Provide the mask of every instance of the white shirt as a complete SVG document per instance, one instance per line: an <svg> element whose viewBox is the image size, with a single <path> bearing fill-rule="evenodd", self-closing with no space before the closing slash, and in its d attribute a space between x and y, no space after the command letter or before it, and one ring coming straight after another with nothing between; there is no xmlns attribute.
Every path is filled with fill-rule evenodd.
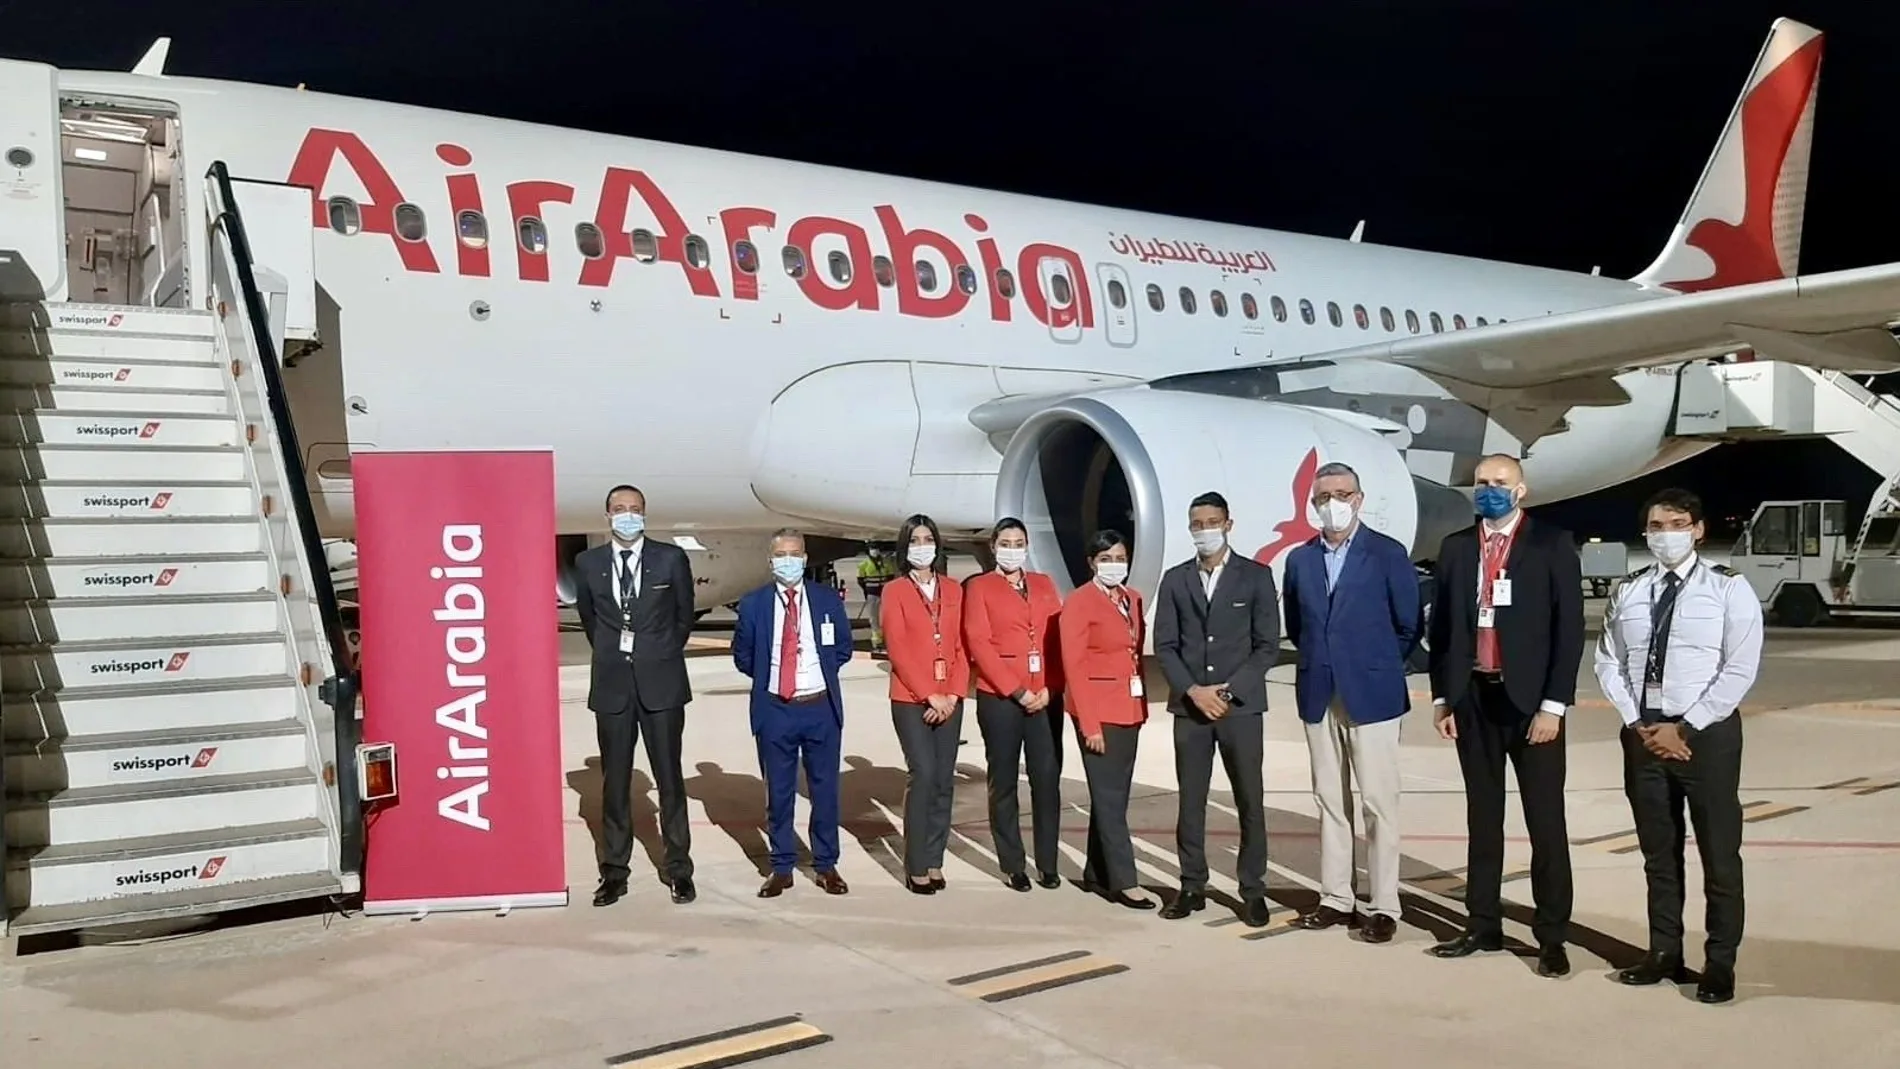
<svg viewBox="0 0 1900 1069"><path fill-rule="evenodd" d="M1213 598L1213 594L1218 584L1219 578L1227 563L1231 552L1231 548L1223 547L1219 562L1212 569L1198 568L1199 575L1205 596L1211 605Z"/></svg>
<svg viewBox="0 0 1900 1069"><path fill-rule="evenodd" d="M1483 586L1488 575L1483 564L1490 537L1494 534L1503 536L1507 541L1512 538L1522 521L1523 513L1521 509L1516 509L1502 526L1493 526L1489 519L1481 520L1478 528L1479 540L1480 566L1477 570L1477 595L1481 600L1484 595ZM1538 712L1563 717L1568 709L1563 703L1548 699L1539 702ZM1435 707L1448 704L1442 697L1434 700ZM1501 570L1499 575L1508 578L1508 572Z"/></svg>
<svg viewBox="0 0 1900 1069"><path fill-rule="evenodd" d="M1680 718L1698 732L1731 715L1757 678L1763 638L1763 612L1753 589L1742 575L1706 564L1693 554L1673 570L1682 579L1670 620L1663 666L1661 715L1668 719ZM1639 571L1618 585L1606 607L1603 631L1595 652L1594 669L1601 687L1628 726L1638 723L1651 634L1653 605L1665 590L1660 563Z"/></svg>
<svg viewBox="0 0 1900 1069"><path fill-rule="evenodd" d="M826 691L826 685L820 666L809 602L809 592L802 583L798 588L799 633L794 697L805 697ZM781 665L786 604L786 588L781 584L775 584L771 672L768 689L776 690Z"/></svg>
<svg viewBox="0 0 1900 1069"><path fill-rule="evenodd" d="M934 596L936 591L937 581L934 575L926 582L914 582L923 598L928 602L934 600Z"/></svg>
<svg viewBox="0 0 1900 1069"><path fill-rule="evenodd" d="M626 560L626 572L632 583L632 597L637 598L640 594L642 583L644 535L629 545L623 545L616 540L609 543L611 553L610 566L613 594L616 605L623 604L622 588L623 574L621 553L631 551L632 556Z"/></svg>

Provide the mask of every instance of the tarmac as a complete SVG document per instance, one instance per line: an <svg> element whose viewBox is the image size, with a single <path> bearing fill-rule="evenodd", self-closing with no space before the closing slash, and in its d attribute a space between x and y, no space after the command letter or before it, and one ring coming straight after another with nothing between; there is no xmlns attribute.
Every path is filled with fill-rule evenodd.
<svg viewBox="0 0 1900 1069"><path fill-rule="evenodd" d="M1175 923L1107 904L1073 886L1016 894L999 882L985 814L981 738L967 713L946 889L927 902L904 891L896 859L905 774L887 711L885 666L862 652L847 670L842 898L822 895L806 870L783 898L759 900L764 799L742 691L715 614L696 637L686 750L699 901L676 907L656 877L655 797L641 757L635 779L636 865L633 893L610 909L591 908L600 782L579 635L565 634L562 685L569 907L390 919L303 913L225 917L203 929L142 941L10 953L0 964L0 1063L11 1069L59 1067L362 1069L732 1065L755 1058L767 1068L1136 1067L1587 1067L1634 1063L1894 1069L1900 1058L1900 736L1900 629L1770 630L1760 680L1745 706L1748 922L1734 1004L1703 1007L1688 987L1622 988L1607 975L1645 949L1644 887L1622 783L1616 719L1588 671L1569 724L1568 812L1577 889L1569 978L1539 979L1523 952L1440 962L1423 950L1460 926L1465 807L1454 752L1431 731L1422 677L1404 739L1405 918L1392 944L1368 945L1339 930L1308 934L1284 923L1316 899L1317 839L1305 747L1292 707L1291 653L1272 674L1266 764L1273 923L1255 931L1231 916L1236 827L1218 770L1209 825L1219 905ZM1141 741L1133 816L1143 883L1165 893L1175 884L1173 762L1165 712L1158 707ZM1507 868L1507 937L1528 944L1528 850L1513 801ZM1073 737L1065 755L1064 876L1079 878L1087 799ZM1700 965L1700 901L1690 893L1690 965Z"/></svg>

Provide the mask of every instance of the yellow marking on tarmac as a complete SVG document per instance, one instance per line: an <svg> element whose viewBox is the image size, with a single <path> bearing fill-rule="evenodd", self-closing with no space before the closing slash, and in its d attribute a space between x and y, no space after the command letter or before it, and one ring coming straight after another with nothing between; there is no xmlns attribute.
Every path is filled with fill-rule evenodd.
<svg viewBox="0 0 1900 1069"><path fill-rule="evenodd" d="M723 1069L830 1042L833 1037L793 1015L626 1053L606 1059L606 1065L628 1069Z"/></svg>
<svg viewBox="0 0 1900 1069"><path fill-rule="evenodd" d="M962 993L986 1002L995 1003L1128 971L1128 966L1099 957L1088 951L1077 950L949 979L946 984L962 989Z"/></svg>
<svg viewBox="0 0 1900 1069"><path fill-rule="evenodd" d="M1854 789L1852 793L1857 796L1865 796L1900 788L1900 781L1891 781L1880 783L1872 784Z"/></svg>
<svg viewBox="0 0 1900 1069"><path fill-rule="evenodd" d="M1808 810L1808 806L1761 802L1745 806L1743 819L1745 823L1756 823Z"/></svg>
<svg viewBox="0 0 1900 1069"><path fill-rule="evenodd" d="M1289 912L1276 919L1270 920L1268 924L1260 928L1248 928L1243 925L1239 935L1240 940L1257 941L1285 934L1296 929L1295 924L1297 914Z"/></svg>
<svg viewBox="0 0 1900 1069"><path fill-rule="evenodd" d="M1526 879L1531 876L1531 870L1527 867L1520 867L1504 872L1501 878L1501 883L1510 883Z"/></svg>

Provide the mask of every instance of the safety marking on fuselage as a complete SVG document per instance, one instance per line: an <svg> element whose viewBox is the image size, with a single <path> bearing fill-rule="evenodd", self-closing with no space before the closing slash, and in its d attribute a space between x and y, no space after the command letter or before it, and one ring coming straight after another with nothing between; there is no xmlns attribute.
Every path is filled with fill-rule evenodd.
<svg viewBox="0 0 1900 1069"><path fill-rule="evenodd" d="M625 1053L606 1059L606 1065L629 1069L723 1069L831 1042L833 1037L797 1016L786 1016Z"/></svg>
<svg viewBox="0 0 1900 1069"><path fill-rule="evenodd" d="M1107 960L1085 950L1076 950L957 977L946 981L948 985L960 989L962 993L985 1002L996 1003L1129 971L1129 966Z"/></svg>

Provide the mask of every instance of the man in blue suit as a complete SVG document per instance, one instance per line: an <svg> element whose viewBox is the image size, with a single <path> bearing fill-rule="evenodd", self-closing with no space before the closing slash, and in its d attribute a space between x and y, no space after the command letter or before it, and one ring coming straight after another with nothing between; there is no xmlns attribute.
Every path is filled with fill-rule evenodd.
<svg viewBox="0 0 1900 1069"><path fill-rule="evenodd" d="M1285 632L1301 653L1296 678L1296 701L1308 742L1315 796L1321 815L1321 905L1294 921L1300 927L1314 931L1342 924L1361 929L1364 940L1381 944L1393 938L1399 913L1399 729L1410 704L1404 663L1419 640L1421 625L1418 579L1405 546L1361 524L1358 514L1364 499L1356 472L1344 463L1327 463L1316 471L1311 499L1321 519L1321 534L1291 551L1284 571ZM1366 818L1370 904L1365 919L1354 889L1354 836L1348 778L1356 782Z"/></svg>
<svg viewBox="0 0 1900 1069"><path fill-rule="evenodd" d="M742 597L731 648L737 669L753 680L749 716L768 792L768 819L772 870L757 895L773 899L792 887L797 851L793 822L799 766L802 758L811 804L809 834L817 885L828 894L845 895L849 888L838 872L840 802L839 787L843 710L838 671L854 654L850 618L839 595L827 585L806 581L806 545L802 533L785 527L772 535L770 559L775 581Z"/></svg>

